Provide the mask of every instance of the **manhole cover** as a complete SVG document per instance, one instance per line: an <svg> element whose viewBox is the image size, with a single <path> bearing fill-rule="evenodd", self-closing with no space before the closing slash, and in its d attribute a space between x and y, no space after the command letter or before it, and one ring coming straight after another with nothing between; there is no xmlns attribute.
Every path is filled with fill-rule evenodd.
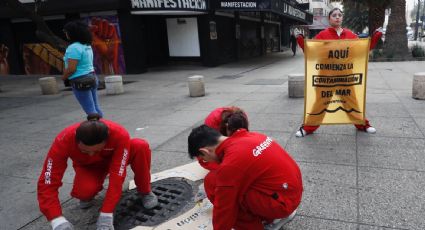
<svg viewBox="0 0 425 230"><path fill-rule="evenodd" d="M225 75L215 78L218 79L236 79L244 76L242 75L237 74L239 75Z"/></svg>
<svg viewBox="0 0 425 230"><path fill-rule="evenodd" d="M174 178L169 178L158 181L152 183L152 190L158 197L159 205L152 209L145 209L142 205L141 198L136 189L127 192L123 195L119 204L116 209L114 217L114 225L117 230L126 229L130 229L140 225L141 226L155 226L169 219L180 211L191 201L193 193L192 186L182 179Z"/></svg>
<svg viewBox="0 0 425 230"><path fill-rule="evenodd" d="M250 82L246 83L246 85L280 85L284 84L287 80L283 79L257 79Z"/></svg>

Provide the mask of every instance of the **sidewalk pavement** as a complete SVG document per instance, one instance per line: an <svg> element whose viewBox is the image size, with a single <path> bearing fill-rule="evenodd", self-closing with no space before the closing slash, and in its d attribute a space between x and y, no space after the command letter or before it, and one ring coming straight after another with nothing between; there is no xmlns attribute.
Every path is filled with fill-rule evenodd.
<svg viewBox="0 0 425 230"><path fill-rule="evenodd" d="M125 94L107 97L104 90L99 91L101 106L107 119L113 120L125 126L133 137L140 137L148 140L153 150L152 163L152 173L157 172L191 162L187 155L187 137L192 127L201 124L206 115L214 108L227 105L241 106L249 115L251 130L263 132L277 140L295 159L301 167L305 189L297 217L284 229L425 229L425 105L425 101L412 100L411 93L413 73L425 71L425 62L400 62L370 63L367 90L367 116L373 126L377 128L377 133L372 135L356 131L352 125L332 126L323 126L315 134L302 138L295 138L295 133L302 121L303 99L288 99L287 74L304 72L304 60L301 53L294 57L288 52L210 68L195 66L178 66L153 69L146 74L124 76L125 80L132 83L125 84ZM62 90L59 95L41 96L36 77L8 76L0 78L0 153L2 157L0 164L1 197L0 210L0 229L49 229L49 225L39 211L36 196L36 185L44 158L55 135L66 126L84 119L85 115L70 91ZM76 223L79 230L89 228L96 223L97 212L85 213L75 210L76 201L69 196L74 172L68 167L60 194L61 201L65 203L65 216L79 214L85 216L83 221ZM188 97L187 77L196 74L205 75L206 97L192 98Z"/></svg>

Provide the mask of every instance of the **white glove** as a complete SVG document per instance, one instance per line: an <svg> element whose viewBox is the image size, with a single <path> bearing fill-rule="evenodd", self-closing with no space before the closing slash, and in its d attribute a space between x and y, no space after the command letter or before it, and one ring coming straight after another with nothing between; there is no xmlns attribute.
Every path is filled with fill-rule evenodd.
<svg viewBox="0 0 425 230"><path fill-rule="evenodd" d="M113 214L111 213L103 213L101 212L96 224L97 228L95 229L100 230L114 230L113 221Z"/></svg>
<svg viewBox="0 0 425 230"><path fill-rule="evenodd" d="M73 225L69 222L62 216L56 218L51 221L51 225L53 230L74 230L74 229Z"/></svg>

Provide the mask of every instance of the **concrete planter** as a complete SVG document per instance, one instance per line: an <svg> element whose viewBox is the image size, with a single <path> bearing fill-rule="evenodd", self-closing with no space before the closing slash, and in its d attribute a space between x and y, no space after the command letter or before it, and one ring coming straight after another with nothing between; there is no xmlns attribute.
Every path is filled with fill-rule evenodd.
<svg viewBox="0 0 425 230"><path fill-rule="evenodd" d="M200 97L205 95L205 88L203 80L204 77L200 75L196 75L194 76L188 77L188 81L189 93L190 97Z"/></svg>
<svg viewBox="0 0 425 230"><path fill-rule="evenodd" d="M425 100L425 72L414 73L414 75L412 89L412 97L416 99Z"/></svg>
<svg viewBox="0 0 425 230"><path fill-rule="evenodd" d="M108 95L112 95L121 94L124 92L122 76L120 75L114 75L112 76L108 76L104 78L105 83L106 93Z"/></svg>
<svg viewBox="0 0 425 230"><path fill-rule="evenodd" d="M289 74L288 77L288 94L290 98L300 98L304 97L305 81L305 79L304 74L296 73L298 74Z"/></svg>
<svg viewBox="0 0 425 230"><path fill-rule="evenodd" d="M39 82L41 89L43 95L51 95L58 94L59 92L58 86L55 77L42 77L44 78L39 78Z"/></svg>

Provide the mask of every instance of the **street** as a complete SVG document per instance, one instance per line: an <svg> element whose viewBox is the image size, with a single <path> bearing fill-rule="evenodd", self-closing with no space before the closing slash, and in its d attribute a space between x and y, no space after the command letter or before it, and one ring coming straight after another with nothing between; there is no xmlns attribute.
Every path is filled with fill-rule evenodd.
<svg viewBox="0 0 425 230"><path fill-rule="evenodd" d="M287 225L284 229L425 229L425 113L425 102L411 98L413 73L424 71L425 61L397 62L370 62L367 86L367 117L377 130L376 134L359 133L352 125L323 126L315 134L296 139L295 134L302 122L304 100L288 98L288 73L304 73L304 58L301 51L293 58L289 51L210 68L198 66L180 65L152 69L148 73L123 76L125 93L114 96L107 96L104 89L99 91L99 101L106 118L124 125L132 137L144 138L149 142L152 150L152 173L158 172L192 162L187 155L187 137L192 127L201 124L208 113L215 108L228 105L239 106L247 112L251 130L262 132L277 140L299 164L303 175L304 191L302 202L295 219ZM85 115L72 93L61 85L60 95L42 96L35 76L11 76L0 78L0 140L1 147L0 178L1 182L0 229L51 229L49 225L38 209L36 186L45 156L55 136L66 126L85 119ZM64 216L82 213L74 209L76 201L69 196L74 173L69 163L60 193L60 200L65 203ZM200 74L205 77L206 93L204 97L192 98L188 96L187 77ZM85 213L86 218L94 218L90 224L95 225L97 213ZM91 228L81 222L77 229ZM133 179L130 172L127 179Z"/></svg>

